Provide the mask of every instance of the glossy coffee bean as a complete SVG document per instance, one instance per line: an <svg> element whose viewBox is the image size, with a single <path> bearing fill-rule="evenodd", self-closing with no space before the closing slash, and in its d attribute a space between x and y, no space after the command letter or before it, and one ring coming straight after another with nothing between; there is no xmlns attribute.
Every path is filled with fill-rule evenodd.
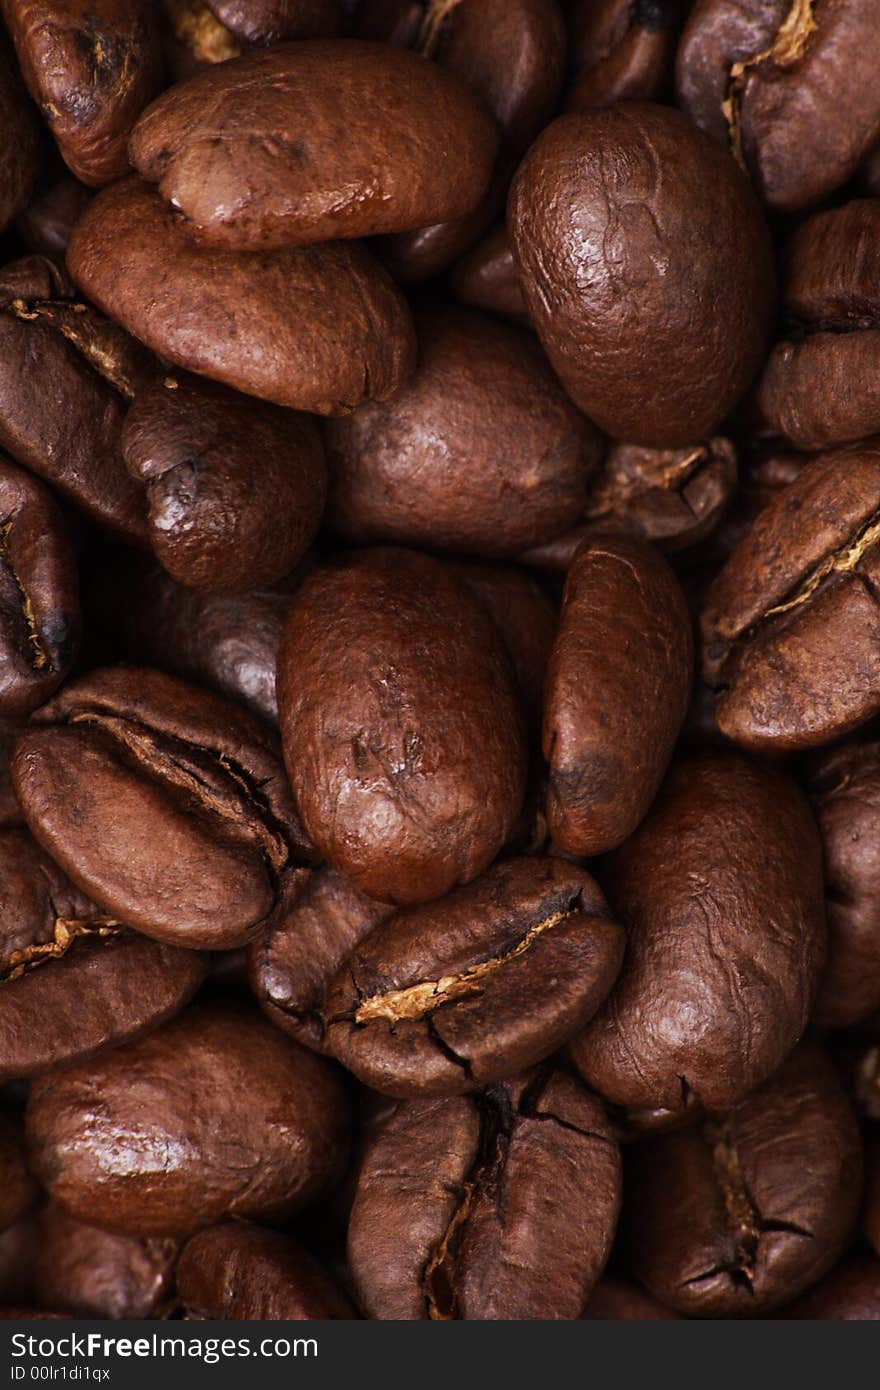
<svg viewBox="0 0 880 1390"><path fill-rule="evenodd" d="M271 913L286 879L300 880L305 847L284 776L274 735L250 715L220 698L150 669L118 667L96 672L68 686L38 713L34 725L17 739L13 772L16 791L34 835L79 886L113 915L162 942L225 950L246 943Z"/></svg>
<svg viewBox="0 0 880 1390"><path fill-rule="evenodd" d="M197 379L171 377L136 397L123 426L122 449L130 473L145 484L151 547L166 570L183 585L198 589L235 591L273 584L294 570L313 540L321 517L327 488L322 442L314 420Z"/></svg>
<svg viewBox="0 0 880 1390"><path fill-rule="evenodd" d="M346 537L360 541L384 541L491 556L510 555L563 532L583 511L589 477L599 458L599 434L568 400L531 335L472 312L446 308L425 312L417 321L420 349L419 367L409 384L390 401L365 405L350 418L330 423L327 436L331 481L329 520Z"/></svg>
<svg viewBox="0 0 880 1390"><path fill-rule="evenodd" d="M165 1317L174 1305L175 1267L181 1243L176 1239L151 1237L141 1238L117 1234L77 1220L55 1203L49 1203L39 1215L39 1247L36 1261L35 1284L38 1299L42 1306L64 1308L73 1316L104 1319Z"/></svg>
<svg viewBox="0 0 880 1390"><path fill-rule="evenodd" d="M611 904L629 934L623 970L607 1004L572 1046L573 1061L590 1084L611 1100L625 1106L684 1112L694 1100L713 1110L736 1104L775 1071L805 1030L824 962L825 934L819 837L805 798L794 784L777 772L729 754L676 765L646 820L613 857L607 882Z"/></svg>
<svg viewBox="0 0 880 1390"><path fill-rule="evenodd" d="M712 1117L699 1127L640 1146L634 1151L628 1213L634 1269L641 1282L666 1305L690 1317L749 1317L765 1313L789 1301L832 1268L851 1235L860 1203L862 1159L858 1130L852 1110L827 1060L816 1047L804 1046L772 1077L735 1108Z"/></svg>
<svg viewBox="0 0 880 1390"><path fill-rule="evenodd" d="M550 1055L591 1018L610 991L622 962L624 938L595 882L585 872L557 858L503 860L475 882L433 903L391 915L357 943L328 985L324 1006L328 1045L341 1062L370 1088L398 1097L453 1094L498 1082Z"/></svg>
<svg viewBox="0 0 880 1390"><path fill-rule="evenodd" d="M239 1220L212 1227L193 1236L184 1247L177 1269L177 1288L188 1317L215 1319L295 1321L347 1319L357 1317L350 1303L312 1256L290 1238Z"/></svg>
<svg viewBox="0 0 880 1390"><path fill-rule="evenodd" d="M13 56L4 38L0 38L0 232L4 231L13 218L27 205L36 181L40 160L40 148L37 120L17 71Z"/></svg>
<svg viewBox="0 0 880 1390"><path fill-rule="evenodd" d="M691 628L683 594L671 570L658 552L641 542L605 534L586 543L577 553L568 572L557 637L550 661L545 690L543 748L549 767L547 814L551 836L560 847L573 854L596 855L613 849L634 831L644 817L668 767L689 700L693 666Z"/></svg>
<svg viewBox="0 0 880 1390"><path fill-rule="evenodd" d="M268 1218L294 1211L339 1174L348 1150L348 1112L343 1086L329 1063L296 1045L259 1016L218 1007L192 1010L144 1039L33 1082L27 1112L31 1168L53 1197L77 1219L132 1236L180 1236L229 1215Z"/></svg>
<svg viewBox="0 0 880 1390"><path fill-rule="evenodd" d="M576 1319L607 1259L620 1202L620 1163L618 1150L599 1102L564 1074L538 1070L473 1096L402 1103L372 1139L361 1166L348 1235L349 1264L362 1309L372 1318L414 1320Z"/></svg>
<svg viewBox="0 0 880 1390"><path fill-rule="evenodd" d="M334 36L340 23L340 0L206 0L205 8L228 33L241 44L267 46L284 40Z"/></svg>
<svg viewBox="0 0 880 1390"><path fill-rule="evenodd" d="M676 43L682 10L681 0L576 0L570 10L570 63L574 71L574 78L566 97L566 109L577 111L625 100L659 100L671 85Z"/></svg>
<svg viewBox="0 0 880 1390"><path fill-rule="evenodd" d="M682 447L712 434L750 384L764 356L775 311L774 275L769 237L758 206L742 172L678 111L646 103L633 103L561 117L544 130L520 166L511 189L508 221L522 289L533 321L552 364L573 401L607 433L646 446Z"/></svg>
<svg viewBox="0 0 880 1390"><path fill-rule="evenodd" d="M76 226L67 255L72 277L104 310L155 351L180 367L283 406L325 414L349 413L366 400L386 398L406 380L414 367L415 345L409 313L397 288L364 248L352 243L248 253L219 248L205 250L194 245L183 223L147 184L133 177L96 196Z"/></svg>
<svg viewBox="0 0 880 1390"><path fill-rule="evenodd" d="M478 875L500 851L521 809L525 791L526 756L523 721L510 664L492 620L449 568L416 552L375 548L315 571L297 591L287 617L278 666L280 716L287 772L304 826L323 855L363 891L382 902L425 902Z"/></svg>
<svg viewBox="0 0 880 1390"><path fill-rule="evenodd" d="M876 440L818 456L768 504L711 585L701 617L704 679L717 690L716 716L721 732L746 748L777 753L827 743L858 726L880 710L880 650L877 587L880 576L880 446Z"/></svg>
<svg viewBox="0 0 880 1390"><path fill-rule="evenodd" d="M528 322L528 313L521 289L506 226L502 222L455 265L451 278L452 288L458 299L467 305L523 323Z"/></svg>

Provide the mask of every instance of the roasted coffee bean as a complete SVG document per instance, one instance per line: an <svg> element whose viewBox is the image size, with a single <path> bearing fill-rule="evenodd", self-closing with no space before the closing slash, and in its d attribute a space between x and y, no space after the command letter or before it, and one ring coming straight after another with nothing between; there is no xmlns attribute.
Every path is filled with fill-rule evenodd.
<svg viewBox="0 0 880 1390"><path fill-rule="evenodd" d="M677 1320L679 1315L668 1309L637 1286L611 1277L601 1279L595 1288L582 1316L588 1320Z"/></svg>
<svg viewBox="0 0 880 1390"><path fill-rule="evenodd" d="M245 711L218 697L150 669L119 667L93 673L70 685L37 713L34 725L17 739L13 770L16 791L34 836L80 887L114 916L161 942L224 950L246 943L270 915L288 878L297 883L306 873L298 866L308 854L284 777L275 736Z"/></svg>
<svg viewBox="0 0 880 1390"><path fill-rule="evenodd" d="M196 589L245 590L279 581L297 566L318 530L326 492L326 469L318 426L309 417L240 395L213 383L171 377L136 398L123 427L122 448L130 473L146 485L150 542L160 562L180 583Z"/></svg>
<svg viewBox="0 0 880 1390"><path fill-rule="evenodd" d="M370 1143L361 1167L348 1236L349 1261L357 1296L371 1318L416 1320L577 1319L607 1258L620 1204L620 1159L600 1103L565 1074L537 1070L471 1097L415 1101L400 1105Z"/></svg>
<svg viewBox="0 0 880 1390"><path fill-rule="evenodd" d="M452 288L459 300L468 305L524 323L528 323L528 313L519 283L506 226L502 222L457 263L452 275Z"/></svg>
<svg viewBox="0 0 880 1390"><path fill-rule="evenodd" d="M595 882L583 871L557 858L503 860L479 879L434 903L395 913L357 943L328 986L324 1007L328 1045L341 1062L371 1088L398 1097L453 1094L498 1082L549 1056L591 1018L608 994L620 969L625 939Z"/></svg>
<svg viewBox="0 0 880 1390"><path fill-rule="evenodd" d="M847 181L880 133L880 99L874 59L880 39L880 11L871 0L696 0L686 24L677 59L678 100L691 117L721 145L728 145L751 174L765 201L774 207L792 211L818 201Z"/></svg>
<svg viewBox="0 0 880 1390"><path fill-rule="evenodd" d="M489 114L454 75L416 55L379 44L315 41L259 51L205 70L161 96L138 123L129 146L132 163L185 218L202 242L237 250L305 246L315 242L406 230L464 215L472 209L487 188L498 138Z"/></svg>
<svg viewBox="0 0 880 1390"><path fill-rule="evenodd" d="M370 897L395 904L427 901L480 874L502 848L522 806L525 790L526 754L523 722L510 665L495 626L461 581L438 561L403 550L375 549L315 571L296 593L287 617L278 666L280 719L288 774L305 828L325 857Z"/></svg>
<svg viewBox="0 0 880 1390"><path fill-rule="evenodd" d="M190 1318L288 1321L350 1319L357 1317L353 1307L314 1258L291 1238L240 1221L214 1226L193 1236L184 1248L177 1270L178 1292Z"/></svg>
<svg viewBox="0 0 880 1390"><path fill-rule="evenodd" d="M788 1305L778 1315L781 1319L799 1320L808 1319L813 1320L880 1321L880 1260L869 1256L855 1256L842 1262L829 1274L793 1304Z"/></svg>
<svg viewBox="0 0 880 1390"><path fill-rule="evenodd" d="M866 1020L880 1008L880 739L867 736L817 754L808 767L806 783L823 840L828 928L828 960L814 1011L815 1020L824 1026L843 1027Z"/></svg>
<svg viewBox="0 0 880 1390"><path fill-rule="evenodd" d="M550 661L545 690L543 748L549 767L547 811L550 833L556 843L571 854L601 854L619 845L641 823L668 767L689 701L693 667L691 626L684 597L672 571L658 553L642 542L605 534L581 547L568 572L557 638Z"/></svg>
<svg viewBox="0 0 880 1390"><path fill-rule="evenodd" d="M722 733L753 750L780 752L816 746L842 736L880 711L880 611L877 594L880 578L880 442L874 440L816 457L762 512L711 585L701 618L704 679L717 690L716 717Z"/></svg>
<svg viewBox="0 0 880 1390"><path fill-rule="evenodd" d="M387 398L411 375L415 359L415 341L408 310L396 286L362 246L349 243L247 254L230 250L197 248L182 221L145 182L132 178L96 196L74 230L68 253L71 273L92 299L155 351L181 367L284 406L326 414L349 413L366 400Z"/></svg>
<svg viewBox="0 0 880 1390"><path fill-rule="evenodd" d="M347 1153L349 1119L343 1085L328 1062L301 1048L257 1015L226 1008L193 1009L141 1041L118 1048L90 1063L74 1065L33 1081L26 1116L32 1170L54 1198L77 1219L132 1236L180 1236L229 1215L267 1218L292 1212L339 1175Z"/></svg>
<svg viewBox="0 0 880 1390"><path fill-rule="evenodd" d="M37 120L26 94L4 36L0 34L0 232L4 231L10 222L27 204L37 178L40 160L40 146Z"/></svg>
<svg viewBox="0 0 880 1390"><path fill-rule="evenodd" d="M692 1097L711 1110L734 1105L774 1072L805 1030L824 962L825 936L819 837L802 792L782 774L733 755L702 758L675 766L650 814L612 860L607 882L611 904L629 933L625 966L606 1006L571 1047L574 1061L589 1083L614 1102L626 1106L684 1111Z"/></svg>
<svg viewBox="0 0 880 1390"><path fill-rule="evenodd" d="M118 442L128 399L149 381L158 364L118 327L75 298L75 288L53 260L39 256L31 256L6 267L0 274L0 445L21 465L36 473L101 524L132 541L145 538L145 511L141 488L127 475Z"/></svg>
<svg viewBox="0 0 880 1390"><path fill-rule="evenodd" d="M575 75L566 100L567 110L577 111L629 99L659 100L671 86L676 45L682 8L681 0L575 0L569 15L570 45L570 63Z"/></svg>
<svg viewBox="0 0 880 1390"><path fill-rule="evenodd" d="M559 118L536 140L514 178L508 210L510 231L522 289L533 321L552 364L573 401L610 435L636 444L679 448L711 435L749 386L764 357L775 312L775 289L770 240L756 200L732 158L718 151L680 112L646 103L630 103Z"/></svg>
<svg viewBox="0 0 880 1390"><path fill-rule="evenodd" d="M558 621L557 609L529 572L514 567L473 562L458 562L457 572L490 615L510 658L531 729L540 729L544 685Z"/></svg>
<svg viewBox="0 0 880 1390"><path fill-rule="evenodd" d="M206 965L201 955L150 941L104 911L77 889L56 864L38 847L23 826L0 830L0 903L3 925L0 937L0 1082L25 1077L65 1062L86 1057L137 1036L170 1018L186 1004L204 979Z"/></svg>
<svg viewBox="0 0 880 1390"><path fill-rule="evenodd" d="M14 1225L35 1202L38 1195L37 1185L29 1171L26 1163L23 1128L20 1119L16 1114L0 1112L0 1189L0 1230L5 1230Z"/></svg>
<svg viewBox="0 0 880 1390"><path fill-rule="evenodd" d="M664 1304L690 1317L748 1317L763 1314L786 1303L832 1268L850 1237L860 1204L862 1160L858 1129L852 1110L827 1060L817 1048L806 1045L796 1051L778 1073L730 1111L712 1116L700 1127L635 1147L628 1197L629 1234L635 1272L647 1289Z"/></svg>
<svg viewBox="0 0 880 1390"><path fill-rule="evenodd" d="M34 196L17 220L16 229L29 252L45 256L63 259L73 227L93 196L91 190L67 173L44 187L38 187Z"/></svg>
<svg viewBox="0 0 880 1390"><path fill-rule="evenodd" d="M48 491L36 479L0 456L0 716L20 719L46 700L66 677L76 656L79 642L80 620L76 564L62 516Z"/></svg>
<svg viewBox="0 0 880 1390"><path fill-rule="evenodd" d="M584 509L589 475L599 461L599 433L569 402L533 338L522 330L463 309L446 308L425 312L417 321L421 357L415 377L390 402L366 404L349 419L331 422L326 433L331 477L329 521L347 537L360 541L387 541L489 556L513 554L553 537L571 525Z"/></svg>
<svg viewBox="0 0 880 1390"><path fill-rule="evenodd" d="M340 21L340 0L162 0L173 23L176 37L191 46L196 57L203 61L214 62L237 56L245 45L267 46L285 40L336 36Z"/></svg>
<svg viewBox="0 0 880 1390"><path fill-rule="evenodd" d="M50 1203L39 1216L39 1241L35 1277L37 1299L43 1306L64 1308L74 1316L103 1319L163 1317L174 1307L174 1273L180 1242L173 1239L131 1237L113 1233L74 1219L55 1203Z"/></svg>
<svg viewBox="0 0 880 1390"><path fill-rule="evenodd" d="M85 184L100 186L128 173L127 140L135 120L160 87L161 61L154 6L147 0L0 0L0 8L14 42L23 76L71 171Z"/></svg>
<svg viewBox="0 0 880 1390"><path fill-rule="evenodd" d="M14 742L20 730L20 725L0 720L0 829L22 822L23 817L12 786L10 764Z"/></svg>
<svg viewBox="0 0 880 1390"><path fill-rule="evenodd" d="M752 451L743 459L738 488L733 503L722 519L712 538L709 560L720 566L750 529L758 515L780 491L794 480L810 460L808 456L783 449L770 447Z"/></svg>

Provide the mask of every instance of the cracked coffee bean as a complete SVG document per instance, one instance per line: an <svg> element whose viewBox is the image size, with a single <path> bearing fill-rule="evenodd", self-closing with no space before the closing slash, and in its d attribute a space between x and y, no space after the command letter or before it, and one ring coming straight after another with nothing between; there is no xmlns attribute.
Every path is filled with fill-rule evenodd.
<svg viewBox="0 0 880 1390"><path fill-rule="evenodd" d="M349 1261L358 1299L369 1317L396 1320L577 1319L607 1259L620 1205L620 1157L601 1105L569 1076L540 1069L469 1097L414 1101L399 1105L370 1142L360 1169L348 1236Z"/></svg>
<svg viewBox="0 0 880 1390"><path fill-rule="evenodd" d="M547 1057L590 1019L608 994L620 969L625 939L595 882L586 873L560 859L522 859L502 861L479 879L432 904L394 913L359 941L328 984L323 1008L328 1046L339 1060L370 1088L397 1097L449 1095L499 1081Z"/></svg>
<svg viewBox="0 0 880 1390"><path fill-rule="evenodd" d="M240 1221L214 1226L193 1236L184 1247L177 1269L177 1288L188 1318L285 1321L351 1319L357 1316L347 1298L310 1254L289 1237Z"/></svg>
<svg viewBox="0 0 880 1390"><path fill-rule="evenodd" d="M382 902L405 904L428 901L477 876L500 852L521 810L525 793L526 754L524 722L509 660L489 615L449 568L416 552L375 548L314 571L297 591L288 613L278 664L279 710L287 771L303 824L321 853L362 891Z"/></svg>
<svg viewBox="0 0 880 1390"><path fill-rule="evenodd" d="M696 0L686 24L677 58L677 98L690 117L722 146L731 148L771 207L792 211L819 201L849 179L880 133L880 90L876 81L875 58L880 37L880 11L872 0L705 0Z"/></svg>
<svg viewBox="0 0 880 1390"><path fill-rule="evenodd" d="M648 1291L668 1306L690 1317L755 1317L781 1306L828 1271L846 1246L856 1220L861 1196L862 1149L855 1117L827 1059L811 1044L797 1049L778 1073L732 1110L712 1116L700 1126L635 1148L628 1199L629 1236L635 1272Z"/></svg>
<svg viewBox="0 0 880 1390"><path fill-rule="evenodd" d="M683 447L712 434L749 387L766 353L777 302L770 238L756 199L735 162L673 109L647 103L628 103L561 117L546 128L528 152L513 181L508 208L508 223L520 280L531 317L553 367L575 404L612 437L647 446Z"/></svg>
<svg viewBox="0 0 880 1390"><path fill-rule="evenodd" d="M681 0L575 0L569 15L570 63L575 75L566 97L566 110L577 111L627 100L661 100L671 86L676 45L682 12Z"/></svg>
<svg viewBox="0 0 880 1390"><path fill-rule="evenodd" d="M139 1238L122 1235L76 1220L55 1203L49 1203L39 1215L39 1248L36 1259L35 1283L37 1297L42 1306L64 1308L73 1316L95 1319L151 1318L166 1317L174 1305L175 1266L181 1242L170 1238Z"/></svg>
<svg viewBox="0 0 880 1390"><path fill-rule="evenodd" d="M778 1068L806 1027L824 963L825 940L820 841L804 795L784 774L736 756L706 757L675 766L644 823L614 855L605 879L612 907L629 934L623 969L606 1005L571 1046L573 1061L590 1085L618 1105L683 1113L694 1100L713 1111L737 1104Z"/></svg>
<svg viewBox="0 0 880 1390"><path fill-rule="evenodd" d="M221 1007L195 1008L141 1040L33 1081L26 1118L31 1168L53 1198L79 1220L130 1236L180 1237L228 1215L277 1220L299 1208L342 1173L349 1142L349 1109L341 1080L328 1062L301 1048L256 1014Z"/></svg>
<svg viewBox="0 0 880 1390"><path fill-rule="evenodd" d="M36 181L40 165L40 144L37 120L26 94L4 35L0 34L0 234L27 205Z"/></svg>
<svg viewBox="0 0 880 1390"><path fill-rule="evenodd" d="M96 672L70 685L38 712L31 727L17 738L12 776L22 808L35 837L80 887L115 916L160 942L209 949L228 949L245 944L271 915L286 888L307 876L301 865L311 853L299 826L273 734L235 705L154 670L118 667Z"/></svg>
<svg viewBox="0 0 880 1390"><path fill-rule="evenodd" d="M714 580L701 615L704 680L717 691L715 712L719 728L728 738L751 750L778 753L813 747L841 737L880 711L880 447L871 440L815 458L767 505Z"/></svg>

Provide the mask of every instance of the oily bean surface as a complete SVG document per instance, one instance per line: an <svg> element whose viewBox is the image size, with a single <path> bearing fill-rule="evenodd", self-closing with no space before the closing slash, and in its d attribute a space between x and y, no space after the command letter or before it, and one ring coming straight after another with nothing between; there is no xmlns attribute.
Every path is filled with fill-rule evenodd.
<svg viewBox="0 0 880 1390"><path fill-rule="evenodd" d="M293 1239L239 1220L211 1227L191 1237L184 1248L177 1269L177 1288L188 1317L216 1319L289 1321L349 1319L356 1317L353 1307L318 1262Z"/></svg>

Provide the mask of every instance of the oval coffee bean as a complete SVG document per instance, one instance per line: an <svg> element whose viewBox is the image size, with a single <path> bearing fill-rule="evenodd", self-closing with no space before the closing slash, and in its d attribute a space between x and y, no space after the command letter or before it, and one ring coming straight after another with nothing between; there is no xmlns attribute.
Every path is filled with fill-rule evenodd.
<svg viewBox="0 0 880 1390"><path fill-rule="evenodd" d="M324 1005L328 1045L341 1062L371 1088L394 1096L448 1095L497 1082L549 1056L592 1017L611 989L623 958L624 938L594 881L586 873L560 859L523 859L502 861L475 882L431 904L395 913L357 943L329 984Z"/></svg>
<svg viewBox="0 0 880 1390"><path fill-rule="evenodd" d="M134 122L160 86L161 59L154 7L149 0L0 0L0 7L14 42L24 78L50 129L69 168L83 182L97 187L128 173L127 141Z"/></svg>
<svg viewBox="0 0 880 1390"><path fill-rule="evenodd" d="M205 961L196 953L152 942L95 906L36 844L23 826L0 830L0 901L3 923L0 942L0 1083L29 1076L70 1061L87 1057L139 1035L169 1019L185 1005L205 978Z"/></svg>
<svg viewBox="0 0 880 1390"><path fill-rule="evenodd" d="M255 45L270 45L284 40L334 36L338 28L340 7L339 0L205 0L207 8L224 27L240 42Z"/></svg>
<svg viewBox="0 0 880 1390"><path fill-rule="evenodd" d="M576 520L584 508L589 475L599 460L599 433L568 401L531 334L469 311L445 308L426 311L417 321L421 358L414 378L389 402L367 404L348 419L330 423L327 438L331 483L329 521L346 536L359 541L386 541L488 556L509 555L557 535Z"/></svg>
<svg viewBox="0 0 880 1390"><path fill-rule="evenodd" d="M348 414L366 400L387 398L410 376L415 360L414 334L405 301L388 276L362 246L349 243L251 253L195 247L183 223L147 184L133 177L95 197L74 230L67 256L72 276L92 299L156 352L179 366L280 405L321 414Z"/></svg>
<svg viewBox="0 0 880 1390"><path fill-rule="evenodd" d="M123 427L122 448L130 473L146 485L150 542L161 564L181 583L196 589L244 590L278 581L295 569L318 530L326 492L326 471L320 434L314 420L196 379L169 378L136 398Z"/></svg>
<svg viewBox="0 0 880 1390"><path fill-rule="evenodd" d="M6 718L25 716L47 699L67 675L78 653L80 627L77 567L64 522L49 492L37 480L0 456L0 715Z"/></svg>
<svg viewBox="0 0 880 1390"><path fill-rule="evenodd" d="M732 158L723 154L679 112L644 102L560 117L539 136L519 168L511 189L508 221L522 288L532 319L553 366L574 403L612 437L643 445L681 447L711 435L749 386L765 355L777 306L770 240L757 201Z"/></svg>
<svg viewBox="0 0 880 1390"><path fill-rule="evenodd" d="M570 12L570 63L576 74L566 100L566 110L577 111L625 100L656 100L662 98L671 84L681 9L680 0L575 0Z"/></svg>
<svg viewBox="0 0 880 1390"><path fill-rule="evenodd" d="M620 844L641 823L667 769L688 706L693 670L691 627L684 597L672 571L658 553L640 541L608 535L587 542L577 553L568 572L556 642L550 659L545 690L543 748L549 767L547 810L549 830L555 842L570 854L600 855Z"/></svg>
<svg viewBox="0 0 880 1390"><path fill-rule="evenodd" d="M524 801L526 760L523 720L509 662L490 618L458 578L438 561L403 550L373 549L312 573L296 594L287 617L278 666L280 719L288 775L305 828L325 857L369 896L395 904L428 901L477 876L504 846Z"/></svg>
<svg viewBox="0 0 880 1390"><path fill-rule="evenodd" d="M165 1317L174 1305L175 1266L180 1247L178 1240L167 1238L137 1238L110 1232L77 1220L51 1201L39 1215L39 1247L36 1260L36 1293L42 1306L66 1308L73 1316L102 1319Z"/></svg>
<svg viewBox="0 0 880 1390"><path fill-rule="evenodd" d="M777 753L816 746L844 735L880 710L880 441L874 440L816 457L762 512L711 585L701 617L704 680L717 690L716 719L723 734L746 748Z"/></svg>
<svg viewBox="0 0 880 1390"><path fill-rule="evenodd" d="M0 36L0 234L27 204L36 181L40 163L40 144L37 120L19 77L11 51L7 46L5 37Z"/></svg>
<svg viewBox="0 0 880 1390"><path fill-rule="evenodd" d="M824 962L825 936L819 837L804 796L793 783L775 771L731 755L705 758L675 766L647 819L614 857L607 882L612 905L629 933L626 960L606 1007L571 1046L575 1063L589 1084L620 1105L683 1112L694 1099L711 1110L736 1104L777 1068L805 1030Z"/></svg>
<svg viewBox="0 0 880 1390"><path fill-rule="evenodd" d="M454 75L416 55L381 44L313 41L273 48L209 68L163 94L139 120L129 147L132 163L187 220L194 234L205 243L244 250L291 246L412 229L464 215L474 207L488 186L498 138L491 116Z"/></svg>
<svg viewBox="0 0 880 1390"><path fill-rule="evenodd" d="M246 943L272 913L285 880L305 876L297 865L308 851L304 845L273 734L243 710L218 697L152 670L120 667L95 672L70 685L36 714L34 724L17 740L13 771L16 791L34 836L79 886L113 915L161 942L225 950Z"/></svg>
<svg viewBox="0 0 880 1390"><path fill-rule="evenodd" d="M278 1320L283 1321L352 1319L357 1316L347 1299L313 1257L289 1237L240 1221L214 1226L193 1236L184 1247L177 1269L177 1287L188 1317L231 1320Z"/></svg>
<svg viewBox="0 0 880 1390"><path fill-rule="evenodd" d="M831 1269L851 1236L860 1204L862 1163L860 1137L854 1114L828 1061L815 1046L805 1045L772 1077L735 1108L707 1119L702 1126L636 1147L627 1212L634 1271L649 1291L666 1305L690 1317L754 1317L781 1306Z"/></svg>
<svg viewBox="0 0 880 1390"><path fill-rule="evenodd" d="M620 1204L620 1157L599 1101L562 1073L536 1071L471 1097L416 1101L399 1105L370 1143L360 1170L348 1234L349 1264L360 1303L370 1318L404 1320L577 1319L609 1253Z"/></svg>
<svg viewBox="0 0 880 1390"><path fill-rule="evenodd" d="M141 1041L118 1048L93 1061L57 1071L32 1083L27 1115L31 1168L50 1193L77 1219L132 1236L180 1236L229 1215L260 1218L281 1217L302 1206L339 1174L347 1156L349 1120L343 1085L329 1062L299 1047L258 1015L215 1007L191 1010Z"/></svg>

